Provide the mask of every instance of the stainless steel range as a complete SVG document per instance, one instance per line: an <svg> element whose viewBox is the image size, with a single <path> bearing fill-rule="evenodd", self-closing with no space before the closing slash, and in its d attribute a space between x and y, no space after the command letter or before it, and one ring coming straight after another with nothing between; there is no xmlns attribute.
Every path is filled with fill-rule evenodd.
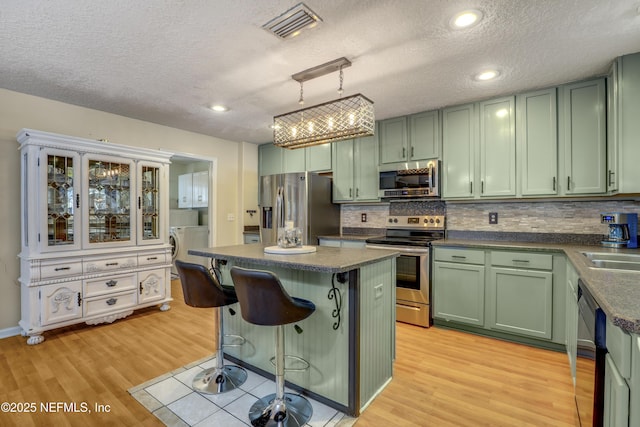
<svg viewBox="0 0 640 427"><path fill-rule="evenodd" d="M386 237L366 239L366 248L394 249L400 252L396 265L396 317L398 321L409 323L425 327L429 327L431 323L430 302L430 267L431 241L444 238L445 224L445 216L389 216L387 222Z"/></svg>

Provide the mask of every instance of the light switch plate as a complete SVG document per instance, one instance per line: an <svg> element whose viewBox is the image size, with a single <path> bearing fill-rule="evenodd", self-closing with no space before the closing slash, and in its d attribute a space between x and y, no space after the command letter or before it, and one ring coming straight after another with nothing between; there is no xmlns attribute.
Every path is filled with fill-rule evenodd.
<svg viewBox="0 0 640 427"><path fill-rule="evenodd" d="M489 224L498 224L498 213L496 212L490 212L489 215Z"/></svg>
<svg viewBox="0 0 640 427"><path fill-rule="evenodd" d="M383 284L380 284L374 287L374 295L375 299L378 299L382 297L383 293Z"/></svg>

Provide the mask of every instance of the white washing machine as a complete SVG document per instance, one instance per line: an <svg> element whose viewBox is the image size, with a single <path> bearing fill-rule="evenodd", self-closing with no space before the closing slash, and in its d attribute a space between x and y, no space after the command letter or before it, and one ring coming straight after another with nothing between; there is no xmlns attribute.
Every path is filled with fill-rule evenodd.
<svg viewBox="0 0 640 427"><path fill-rule="evenodd" d="M178 226L170 228L169 240L172 247L172 264L177 259L184 261L201 264L207 267L210 267L208 258L197 256L189 255L187 250L195 248L203 248L209 246L208 230L208 226ZM177 271L174 264L172 267L172 276L177 277Z"/></svg>

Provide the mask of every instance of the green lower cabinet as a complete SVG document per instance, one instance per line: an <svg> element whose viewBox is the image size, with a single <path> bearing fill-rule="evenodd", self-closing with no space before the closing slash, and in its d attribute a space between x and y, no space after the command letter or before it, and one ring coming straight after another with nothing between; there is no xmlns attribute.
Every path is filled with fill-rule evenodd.
<svg viewBox="0 0 640 427"><path fill-rule="evenodd" d="M632 354L631 359L631 371L629 381L630 390L629 411L629 426L636 426L640 425L640 335L632 335L632 341L631 350Z"/></svg>
<svg viewBox="0 0 640 427"><path fill-rule="evenodd" d="M434 318L477 326L484 326L485 267L480 265L464 264L441 262L434 262L433 279L433 294Z"/></svg>
<svg viewBox="0 0 640 427"><path fill-rule="evenodd" d="M547 271L538 271L491 267L490 272L490 280L488 285L487 318L487 326L492 329L538 338L551 339L552 335L553 286L552 273Z"/></svg>
<svg viewBox="0 0 640 427"><path fill-rule="evenodd" d="M319 238L319 246L337 247L341 247L342 243L340 239L323 238Z"/></svg>
<svg viewBox="0 0 640 427"><path fill-rule="evenodd" d="M571 264L567 262L566 273L566 280L567 284L566 291L566 308L565 319L566 323L565 328L565 342L570 368L572 379L574 386L576 382L577 343L578 325L578 281L579 276Z"/></svg>
<svg viewBox="0 0 640 427"><path fill-rule="evenodd" d="M364 249L367 243L363 240L333 239L335 238L319 238L319 246L339 247L348 248L353 248Z"/></svg>
<svg viewBox="0 0 640 427"><path fill-rule="evenodd" d="M610 354L606 354L605 359L605 382L603 427L629 427L629 402L630 390L625 380L619 372Z"/></svg>
<svg viewBox="0 0 640 427"><path fill-rule="evenodd" d="M433 319L436 325L458 329L516 342L562 351L566 348L567 303L566 276L566 260L563 254L555 254L538 251L500 250L485 250L466 247L438 247L434 248L433 261L432 292ZM577 311L575 317L577 323Z"/></svg>

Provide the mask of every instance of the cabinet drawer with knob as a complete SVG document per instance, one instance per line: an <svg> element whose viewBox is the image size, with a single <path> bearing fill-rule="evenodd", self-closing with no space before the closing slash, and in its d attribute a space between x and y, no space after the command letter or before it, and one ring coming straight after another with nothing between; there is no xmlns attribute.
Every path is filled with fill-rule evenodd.
<svg viewBox="0 0 640 427"><path fill-rule="evenodd" d="M134 307L137 303L137 293L135 289L131 290L131 291L105 295L101 297L90 299L85 299L84 304L84 317L89 317L108 314L114 312L120 311L127 308Z"/></svg>
<svg viewBox="0 0 640 427"><path fill-rule="evenodd" d="M94 259L84 260L83 263L84 272L89 273L118 270L131 268L135 268L137 265L137 258L134 254L133 256L125 257Z"/></svg>
<svg viewBox="0 0 640 427"><path fill-rule="evenodd" d="M40 269L40 276L43 280L61 277L77 276L82 275L83 266L81 261L60 262L58 259L57 262L42 262Z"/></svg>
<svg viewBox="0 0 640 427"><path fill-rule="evenodd" d="M551 270L553 267L553 257L551 254L523 252L493 251L491 253L491 265L496 266L515 267L517 268Z"/></svg>
<svg viewBox="0 0 640 427"><path fill-rule="evenodd" d="M85 298L107 294L115 293L136 288L136 275L134 272L133 274L114 276L85 280L84 285L84 292Z"/></svg>
<svg viewBox="0 0 640 427"><path fill-rule="evenodd" d="M166 252L162 251L163 252L156 252L144 254L138 254L138 266L152 265L159 264L166 264L168 259Z"/></svg>
<svg viewBox="0 0 640 427"><path fill-rule="evenodd" d="M435 261L453 262L457 263L476 264L485 264L485 255L483 250L479 250L451 248L441 248L437 247L434 252L434 257Z"/></svg>

